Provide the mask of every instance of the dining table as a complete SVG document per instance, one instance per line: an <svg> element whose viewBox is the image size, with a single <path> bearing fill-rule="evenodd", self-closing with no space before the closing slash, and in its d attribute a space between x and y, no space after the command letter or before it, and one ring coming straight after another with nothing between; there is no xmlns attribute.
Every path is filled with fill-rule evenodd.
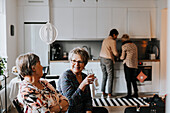
<svg viewBox="0 0 170 113"><path fill-rule="evenodd" d="M151 113L150 110L151 112L151 107L147 106L142 106L141 108L140 106L140 111L137 111L137 107L129 107L125 108L125 112L123 113ZM155 106L155 112L152 113L165 113L165 107L163 107Z"/></svg>

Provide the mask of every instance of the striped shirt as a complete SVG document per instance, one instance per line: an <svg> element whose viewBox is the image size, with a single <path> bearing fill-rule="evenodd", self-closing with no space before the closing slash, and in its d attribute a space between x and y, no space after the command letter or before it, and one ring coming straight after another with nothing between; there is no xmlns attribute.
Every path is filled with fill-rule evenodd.
<svg viewBox="0 0 170 113"><path fill-rule="evenodd" d="M137 46L133 43L131 41L127 41L123 43L122 48L122 53L120 59L123 60L123 64L127 63L125 64L130 68L137 68L138 64L138 53Z"/></svg>
<svg viewBox="0 0 170 113"><path fill-rule="evenodd" d="M92 100L90 90L90 88L88 84L83 92L82 90L78 88L80 84L79 83L77 79L75 74L70 70L66 70L68 71L64 72L62 76L61 75L58 83L58 91L63 95L67 97L70 103L67 113L84 113L86 111L92 111ZM83 81L85 79L87 75L83 73L81 74L82 76Z"/></svg>

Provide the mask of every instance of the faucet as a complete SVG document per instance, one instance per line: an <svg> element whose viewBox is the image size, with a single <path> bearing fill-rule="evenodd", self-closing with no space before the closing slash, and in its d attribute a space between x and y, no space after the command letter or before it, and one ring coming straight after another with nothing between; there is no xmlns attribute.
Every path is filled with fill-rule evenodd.
<svg viewBox="0 0 170 113"><path fill-rule="evenodd" d="M86 46L82 46L82 48L86 50L88 52L90 60L92 57L91 52L91 48L89 46L89 48Z"/></svg>

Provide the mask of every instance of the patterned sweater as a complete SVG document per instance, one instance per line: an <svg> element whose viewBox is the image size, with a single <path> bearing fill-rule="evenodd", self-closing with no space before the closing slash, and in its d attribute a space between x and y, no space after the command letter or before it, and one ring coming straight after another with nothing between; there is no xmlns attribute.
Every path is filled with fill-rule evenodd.
<svg viewBox="0 0 170 113"><path fill-rule="evenodd" d="M137 46L133 43L130 41L125 41L122 45L122 51L120 59L123 60L123 64L127 63L125 64L130 68L139 68L137 67L138 65L138 53Z"/></svg>
<svg viewBox="0 0 170 113"><path fill-rule="evenodd" d="M24 80L20 83L19 88L19 92L17 97L19 102L23 105L24 109L24 113L50 113L50 107L55 106L57 104L59 104L60 100L63 99L67 100L67 98L63 96L57 91L56 91L52 85L45 80L40 80L40 82L44 87L45 88L41 90L36 87L30 83Z"/></svg>

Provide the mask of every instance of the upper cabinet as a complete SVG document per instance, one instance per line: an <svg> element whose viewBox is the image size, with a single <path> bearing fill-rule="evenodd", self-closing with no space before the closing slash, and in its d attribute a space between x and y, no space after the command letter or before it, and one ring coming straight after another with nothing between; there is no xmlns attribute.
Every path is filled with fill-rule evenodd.
<svg viewBox="0 0 170 113"><path fill-rule="evenodd" d="M25 0L24 7L24 21L27 22L45 22L49 21L49 1L47 0Z"/></svg>
<svg viewBox="0 0 170 113"><path fill-rule="evenodd" d="M151 9L143 8L128 8L128 29L127 27L128 33L131 37L132 38L155 38L155 34L154 31L156 30L153 30L154 28L155 23L154 22L156 17L152 16L153 12L154 13Z"/></svg>
<svg viewBox="0 0 170 113"><path fill-rule="evenodd" d="M52 22L56 27L58 30L58 40L62 40L63 39L67 40L72 39L74 38L73 33L73 8L64 8L60 7L62 8L56 8L52 9L53 13L52 11Z"/></svg>
<svg viewBox="0 0 170 113"><path fill-rule="evenodd" d="M97 37L98 39L102 39L108 36L108 34L110 30L111 28L112 30L112 8L97 8L97 26L96 24L97 32Z"/></svg>
<svg viewBox="0 0 170 113"><path fill-rule="evenodd" d="M96 38L96 8L74 8L74 22L73 20L74 25L73 30L74 28L74 38L77 39L89 39L87 38L91 39Z"/></svg>
<svg viewBox="0 0 170 113"><path fill-rule="evenodd" d="M125 33L129 34L131 38L156 38L156 7L152 4L156 3L153 1L149 1L149 2L140 0L140 5L138 1L138 0L131 1L131 0L124 1L112 0L97 0L99 1L93 0L84 0L86 1L74 0L67 1L61 0L53 0L52 7L51 6L52 13L51 17L54 24L58 29L59 32L59 36L57 40L102 40L108 36L110 30L114 28L115 28L119 31L119 35L118 38L120 38Z"/></svg>
<svg viewBox="0 0 170 113"><path fill-rule="evenodd" d="M112 8L112 28L116 28L119 32L118 38L119 38L125 33L127 33L127 24L128 26L127 19L128 19L127 16L128 12L127 14L127 8Z"/></svg>

